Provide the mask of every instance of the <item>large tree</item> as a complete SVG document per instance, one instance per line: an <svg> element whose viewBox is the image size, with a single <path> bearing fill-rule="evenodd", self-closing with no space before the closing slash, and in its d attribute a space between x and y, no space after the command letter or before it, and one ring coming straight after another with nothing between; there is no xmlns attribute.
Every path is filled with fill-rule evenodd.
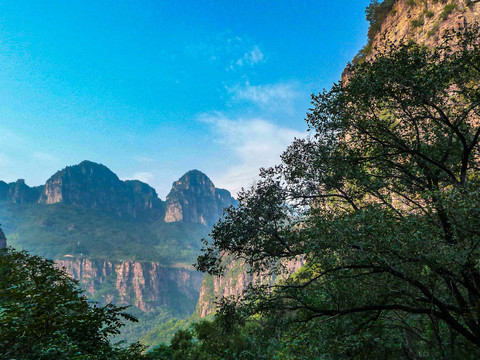
<svg viewBox="0 0 480 360"><path fill-rule="evenodd" d="M357 347L357 353L372 356L376 343L389 342L390 355L474 358L480 354L480 180L479 164L480 108L480 32L476 27L447 34L438 47L431 49L412 43L390 46L375 58L351 67L348 79L335 84L332 89L312 97L312 107L307 118L311 134L309 138L295 140L283 155L281 165L261 171L261 181L239 195L239 207L229 209L224 218L215 226L197 265L200 270L218 274L222 272L222 258L226 256L246 261L252 272L278 274L286 262L303 257L307 264L299 273L276 285L253 285L247 293L242 305L252 313L260 313L320 327L322 335L332 340L324 346ZM364 337L371 348L365 349ZM385 343L378 346L385 351Z"/></svg>
<svg viewBox="0 0 480 360"><path fill-rule="evenodd" d="M53 262L37 256L33 256L23 251L17 251L11 248L0 249L0 353L2 359L30 359L34 360L47 359L85 360L90 359L142 359L143 347L137 344L124 348L110 343L111 336L118 334L124 320L136 320L125 312L126 307L120 307L110 304L103 306L88 301L76 282L62 270L55 268Z"/></svg>

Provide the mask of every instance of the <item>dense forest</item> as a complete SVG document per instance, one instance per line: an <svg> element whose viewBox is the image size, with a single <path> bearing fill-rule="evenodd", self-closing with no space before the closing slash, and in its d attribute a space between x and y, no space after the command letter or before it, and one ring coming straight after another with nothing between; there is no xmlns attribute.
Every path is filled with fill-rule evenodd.
<svg viewBox="0 0 480 360"><path fill-rule="evenodd" d="M278 278L275 283L253 282L241 299L221 299L217 313L211 320L203 320L176 332L169 345L161 344L148 352L140 345L112 344L109 339L120 332L124 321L135 321L126 308L88 302L76 283L46 260L7 248L0 255L0 353L19 359L279 359L478 359L480 355L480 148L480 29L475 25L454 31L446 31L436 47L430 48L413 42L390 45L372 59L364 59L349 67L347 77L312 98L312 105L306 118L310 136L294 141L283 154L279 165L261 170L261 180L239 194L239 205L230 207L213 229L196 263L197 270L214 275L222 274L228 261L243 261L258 278ZM300 271L284 277L286 262L299 260L306 262ZM382 21L367 12L373 22Z"/></svg>

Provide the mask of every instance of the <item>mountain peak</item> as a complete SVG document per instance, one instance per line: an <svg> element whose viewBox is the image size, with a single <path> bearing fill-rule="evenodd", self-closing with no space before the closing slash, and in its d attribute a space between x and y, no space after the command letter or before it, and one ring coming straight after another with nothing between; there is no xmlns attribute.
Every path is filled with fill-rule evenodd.
<svg viewBox="0 0 480 360"><path fill-rule="evenodd" d="M173 183L171 192L167 195L167 207L165 217L165 222L179 222L177 221L200 223L207 225L213 225L221 216L224 208L236 203L236 201L227 190L219 189L215 188L213 182L202 172L198 170L191 170L186 173L177 181Z"/></svg>
<svg viewBox="0 0 480 360"><path fill-rule="evenodd" d="M148 185L138 181L121 181L115 173L105 166L91 161L86 160L76 165L68 166L54 174L46 183L39 202L47 204L64 203L88 208L92 208L122 216L126 215L137 217L139 213L149 209L162 208L162 202L158 198L156 191Z"/></svg>

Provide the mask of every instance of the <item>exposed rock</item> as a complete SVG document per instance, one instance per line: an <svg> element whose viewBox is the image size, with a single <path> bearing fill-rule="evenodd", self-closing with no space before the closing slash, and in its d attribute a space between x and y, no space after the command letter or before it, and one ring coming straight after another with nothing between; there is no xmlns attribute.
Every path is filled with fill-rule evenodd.
<svg viewBox="0 0 480 360"><path fill-rule="evenodd" d="M43 191L43 186L35 187L30 187L25 184L25 180L19 178L17 181L8 184L0 180L0 200L7 200L11 201L15 203L32 203L37 201L41 192Z"/></svg>
<svg viewBox="0 0 480 360"><path fill-rule="evenodd" d="M163 209L163 204L152 187L137 180L129 181L122 181L113 172L103 165L88 161L84 161L77 165L67 167L53 175L46 183L38 202L47 204L62 203L94 209L122 216L126 215L137 217L149 210L155 209L159 210Z"/></svg>
<svg viewBox="0 0 480 360"><path fill-rule="evenodd" d="M0 229L0 249L5 248L7 245L7 241L5 236L1 228Z"/></svg>
<svg viewBox="0 0 480 360"><path fill-rule="evenodd" d="M196 309L196 313L202 318L216 312L216 302L223 297L228 298L240 299L249 284L272 284L279 278L265 274L253 275L248 272L248 268L243 262L237 261L229 262L223 275L221 276L214 276L206 275L203 281L200 291L199 298ZM282 277L288 276L301 268L305 263L303 259L300 258L290 261L284 264L284 271Z"/></svg>
<svg viewBox="0 0 480 360"><path fill-rule="evenodd" d="M120 305L132 304L144 311L149 311L161 306L177 307L189 303L194 303L198 297L204 274L188 269L163 267L157 262L145 262L127 261L123 262L101 261L86 259L71 259L56 260L56 265L60 268L64 268L74 278L78 280L89 295L104 302L113 302Z"/></svg>
<svg viewBox="0 0 480 360"><path fill-rule="evenodd" d="M167 197L165 219L166 222L176 222L181 221L185 222L200 223L207 225L213 225L221 217L224 208L236 204L236 201L227 190L221 189L216 189L211 180L203 173L197 170L193 170L188 172L172 185L172 189Z"/></svg>
<svg viewBox="0 0 480 360"><path fill-rule="evenodd" d="M380 30L373 39L374 47L381 47L386 41L396 43L412 40L416 42L430 46L437 44L440 36L448 29L457 29L476 22L480 19L480 3L475 3L462 0L451 0L447 3L440 1L426 0L411 6L408 0L397 0L394 5L392 10L383 22ZM371 55L374 55L375 49Z"/></svg>

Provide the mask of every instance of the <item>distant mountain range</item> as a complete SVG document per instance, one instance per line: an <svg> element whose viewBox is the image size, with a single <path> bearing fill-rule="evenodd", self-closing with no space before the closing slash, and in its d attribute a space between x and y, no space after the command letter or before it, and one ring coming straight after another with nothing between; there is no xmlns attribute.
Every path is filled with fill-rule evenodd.
<svg viewBox="0 0 480 360"><path fill-rule="evenodd" d="M227 190L217 188L205 174L197 170L189 171L174 183L165 201L160 200L155 190L147 184L137 180L123 181L104 165L88 161L84 161L77 165L67 167L52 175L43 186L28 187L22 179L9 183L0 181L0 220L9 245L52 259L81 283L90 298L103 302L134 305L133 312L143 320L138 326L132 326L125 336L134 341L154 326L173 317L183 317L194 312L204 275L193 270L192 266L201 247L201 239L208 236L211 227L221 216L224 208L237 203ZM4 236L0 232L0 247L6 244Z"/></svg>
<svg viewBox="0 0 480 360"><path fill-rule="evenodd" d="M217 221L225 207L235 204L235 200L227 190L217 189L208 177L203 173L197 170L189 171L174 183L166 202L159 199L155 190L149 185L138 180L129 180L123 181L106 166L89 161L84 161L77 165L67 167L51 176L43 186L28 187L22 179L7 184L0 180L0 201L8 201L18 204L30 203L49 204L56 204L61 203L99 211L123 217L127 216L140 219L157 220L163 217L166 222L175 222L179 221L211 225Z"/></svg>

